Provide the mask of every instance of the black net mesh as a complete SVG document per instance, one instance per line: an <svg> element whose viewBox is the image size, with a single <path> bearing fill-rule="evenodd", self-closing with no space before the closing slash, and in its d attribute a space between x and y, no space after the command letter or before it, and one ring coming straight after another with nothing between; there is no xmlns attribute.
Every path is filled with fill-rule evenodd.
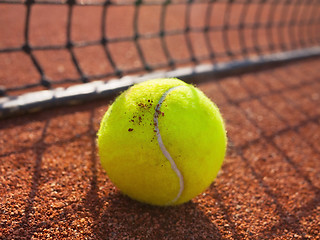
<svg viewBox="0 0 320 240"><path fill-rule="evenodd" d="M138 74L163 69L175 69L181 66L209 63L215 64L224 61L228 61L273 53L313 47L319 45L320 39L320 2L316 0L209 0L183 0L135 1L69 0L65 1L35 0L18 1L0 0L0 66L2 63L0 78L0 95L14 95L21 90L33 91L37 89L55 88L75 83L84 83L100 79L117 78L131 74Z"/></svg>

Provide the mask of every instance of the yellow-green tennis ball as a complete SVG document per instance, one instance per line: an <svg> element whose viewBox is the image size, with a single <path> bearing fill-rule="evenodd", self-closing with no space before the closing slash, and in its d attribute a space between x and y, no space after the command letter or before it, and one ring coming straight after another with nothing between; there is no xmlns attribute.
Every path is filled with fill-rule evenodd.
<svg viewBox="0 0 320 240"><path fill-rule="evenodd" d="M133 86L119 96L108 110L102 120L98 136L99 153L102 165L113 183L125 194L136 200L154 205L177 205L188 201L204 191L214 180L222 164L226 150L227 139L223 120L217 107L198 89L177 79L157 79L147 81Z"/></svg>

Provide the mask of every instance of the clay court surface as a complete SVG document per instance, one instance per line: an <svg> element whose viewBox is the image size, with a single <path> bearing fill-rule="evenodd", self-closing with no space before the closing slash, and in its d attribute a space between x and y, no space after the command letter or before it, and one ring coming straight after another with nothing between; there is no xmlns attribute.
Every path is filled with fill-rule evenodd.
<svg viewBox="0 0 320 240"><path fill-rule="evenodd" d="M320 72L318 68L320 61L315 59L271 70L228 78L221 81L205 83L198 85L210 98L218 104L225 119L229 140L228 153L222 168L215 182L201 195L186 204L177 207L159 208L138 203L124 196L113 186L99 162L96 145L96 135L101 118L109 105L109 101L105 100L71 107L60 108L1 121L0 166L1 172L0 233L1 239L64 239L247 239L318 239L320 231L320 123L319 119L320 109Z"/></svg>
<svg viewBox="0 0 320 240"><path fill-rule="evenodd" d="M123 195L110 181L106 172L102 169L97 152L96 135L102 117L113 99L106 99L73 106L66 106L0 120L0 239L320 239L320 58L291 63L277 68L199 83L198 87L218 105L225 120L229 140L226 158L215 182L202 194L185 204L175 207L155 207L136 202ZM39 46L66 44L65 29L67 6L54 6L51 11L40 5L33 8L33 14L38 21L31 20L30 43ZM22 52L16 51L0 55L0 84L10 88L31 81L37 82L40 77L27 55ZM0 49L18 46L24 44L23 29L25 7L21 5L0 5ZM53 81L63 78L80 78L71 61L68 49L56 51L34 51L34 54L41 63L47 76ZM89 7L87 12L80 7L75 7L75 25L72 34L73 42L94 41L100 38L100 30L92 27L100 24L101 7ZM85 75L102 75L112 70L101 51L101 45L74 49ZM140 67L141 63L129 43L124 43L129 45L116 45L113 49L118 66L124 70L133 66ZM108 16L116 22L122 21L123 25L110 27L108 34L112 37L124 37L132 34L132 9L127 9L127 13L121 21L117 12ZM185 40L172 39L173 58L182 59L190 57L185 47ZM218 51L227 52L223 37L214 33L211 38ZM238 31L228 36L231 50L240 50ZM157 64L167 61L164 55L150 54L147 62ZM143 45L146 52L156 51L157 38ZM219 14L225 6L215 6L217 19L214 23L223 24L223 16ZM205 44L197 43L195 55L200 56L206 53ZM168 20L168 28L179 28L184 24L174 19ZM151 34L154 26L147 20L140 30ZM262 31L257 40L261 46L267 44L267 34ZM199 19L205 9L200 4L193 14L195 19ZM252 31L245 33L247 47L253 45ZM160 10L154 7L152 14L145 12L145 18L156 17ZM254 10L249 10L247 21L253 21ZM176 16L179 10L172 7L169 17ZM239 15L234 14L230 21L237 22ZM8 95L16 95L21 91L13 91ZM229 60L222 56L218 60ZM279 10L274 16L281 15Z"/></svg>

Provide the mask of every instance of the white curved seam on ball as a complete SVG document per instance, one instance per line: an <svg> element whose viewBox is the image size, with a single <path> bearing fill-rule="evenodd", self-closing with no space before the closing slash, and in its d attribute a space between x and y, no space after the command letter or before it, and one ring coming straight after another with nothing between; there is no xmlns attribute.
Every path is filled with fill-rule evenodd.
<svg viewBox="0 0 320 240"><path fill-rule="evenodd" d="M171 167L178 177L179 178L179 182L180 188L179 186L179 191L176 197L168 203L168 205L176 202L180 197L184 189L184 183L183 176L177 166L175 162L172 158L170 154L164 145L160 132L158 123L158 119L160 112L161 114L160 109L162 105L163 102L168 94L175 89L183 86L177 86L169 89L162 95L155 109L154 120L155 129L159 146L163 154L171 164Z"/></svg>

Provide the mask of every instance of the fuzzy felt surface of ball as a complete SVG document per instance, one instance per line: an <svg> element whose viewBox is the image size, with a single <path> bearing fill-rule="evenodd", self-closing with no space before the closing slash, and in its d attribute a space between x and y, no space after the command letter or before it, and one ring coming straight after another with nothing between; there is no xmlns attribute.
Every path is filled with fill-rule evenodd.
<svg viewBox="0 0 320 240"><path fill-rule="evenodd" d="M136 200L149 204L162 206L177 205L188 201L204 191L214 180L223 162L226 150L227 138L223 119L217 106L197 88L177 79L168 78L151 80L136 84L118 96L103 117L98 134L98 144L100 160L110 179L123 193Z"/></svg>

